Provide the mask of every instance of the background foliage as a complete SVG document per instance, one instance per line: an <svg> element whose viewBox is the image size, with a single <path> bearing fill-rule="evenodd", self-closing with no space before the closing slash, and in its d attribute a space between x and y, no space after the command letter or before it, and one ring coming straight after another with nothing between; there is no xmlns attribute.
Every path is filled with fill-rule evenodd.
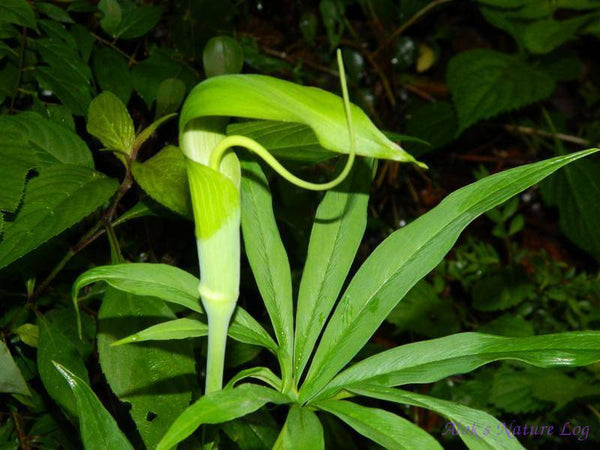
<svg viewBox="0 0 600 450"><path fill-rule="evenodd" d="M76 385L90 386L136 447L153 447L174 419L199 394L193 390L202 374L194 362L204 353L204 340L112 347L111 342L178 314L179 310L151 296L142 301L111 287L96 285L84 291L83 340L78 339L70 297L73 279L85 269L111 261L159 262L197 271L183 160L177 149L175 114L188 91L205 77L223 73L263 73L335 91L338 85L334 48L343 48L352 96L381 129L422 139L401 141L404 147L430 165L429 172L387 161L378 165L369 204L368 233L359 248L359 263L388 235L436 205L446 194L486 174L600 143L600 83L596 48L600 34L600 4L593 0L434 0L208 1L59 0L55 1L3 0L0 6L0 400L0 448L77 448L76 397L51 361L67 366ZM573 164L475 222L455 250L395 308L361 357L403 343L470 330L515 337L572 330L597 329L600 324L598 262L600 255L600 167L596 158ZM504 363L422 387L424 392L486 410L508 422L589 424L591 436L579 446L598 446L600 374L596 366L578 370L538 369L514 363ZM272 178L275 212L290 258L296 290L319 194L303 192ZM226 443L233 448L270 448L284 419L262 411L226 424ZM456 437L442 435L444 420L418 407L399 410L451 448L462 445ZM330 417L324 421L324 436L331 448L366 448L367 444ZM256 345L233 343L229 349L227 368L242 368L264 356ZM285 163L307 177L328 179L334 168L325 153L319 170L306 167L299 157ZM242 306L264 320L253 280L243 279ZM272 130L235 122L229 127L274 146ZM564 448L566 437L523 440L526 448ZM298 129L303 141L295 156L316 149L314 137ZM290 155L290 141L275 142Z"/></svg>

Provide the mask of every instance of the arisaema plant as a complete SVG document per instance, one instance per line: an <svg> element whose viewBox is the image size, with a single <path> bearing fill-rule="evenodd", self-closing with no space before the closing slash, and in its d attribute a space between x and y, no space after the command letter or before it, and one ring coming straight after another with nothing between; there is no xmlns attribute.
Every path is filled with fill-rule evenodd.
<svg viewBox="0 0 600 450"><path fill-rule="evenodd" d="M183 317L157 324L113 344L130 346L145 341L209 337L205 393L175 420L156 448L174 448L204 425L208 430L198 435L217 443L220 431L212 425L233 421L271 404L288 408L287 418L272 448L325 448L321 417L329 413L383 447L393 449L441 449L435 437L397 413L361 404L357 399L365 397L432 410L452 422L475 424L474 431L459 436L471 449L521 449L521 444L488 413L398 387L437 381L450 376L467 373L494 361L511 359L539 367L581 366L600 361L600 332L575 332L520 338L509 338L469 332L399 346L359 361L353 360L404 295L440 262L470 222L569 163L598 151L593 149L554 158L488 176L451 194L432 210L384 239L342 290L366 226L368 197L375 158L420 164L380 132L357 106L349 104L344 84L344 101L331 93L260 75L231 75L212 78L198 85L186 100L180 118L180 148L185 153L196 228L196 237L200 266L200 279L171 265L136 263L97 267L82 274L73 285L74 300L82 287L101 280L124 292L156 297L194 312L195 317ZM267 179L257 161L237 159L234 147L245 147L302 189L328 189L317 210L297 297L294 302L289 262L276 225ZM63 367L58 368L70 383L77 399L84 443L110 434L111 448L131 448L127 441L84 383ZM309 159L333 153L349 154L344 168L332 182L316 185L293 176L272 156L280 146L298 156L310 141ZM257 366L239 372L222 387L226 337L263 348L274 355L272 367ZM238 304L240 272L240 223L247 257L269 317L274 336ZM235 135L227 137L226 124L231 117L255 119L235 126ZM95 428L83 425L97 417Z"/></svg>

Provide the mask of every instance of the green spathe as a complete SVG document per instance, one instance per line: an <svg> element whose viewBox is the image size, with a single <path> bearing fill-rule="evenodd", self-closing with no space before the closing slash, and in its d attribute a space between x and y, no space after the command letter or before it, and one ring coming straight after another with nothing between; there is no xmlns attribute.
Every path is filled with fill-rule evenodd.
<svg viewBox="0 0 600 450"><path fill-rule="evenodd" d="M314 131L321 145L328 150L348 154L350 150L350 138L342 98L321 89L303 86L290 82L263 75L223 75L206 80L195 87L189 95L182 109L180 123L180 131L182 135L186 132L188 122L199 117L219 116L224 117L238 117L300 123L307 125ZM356 153L360 155L405 162L416 162L414 158L379 131L362 110L357 105L350 105L356 145Z"/></svg>

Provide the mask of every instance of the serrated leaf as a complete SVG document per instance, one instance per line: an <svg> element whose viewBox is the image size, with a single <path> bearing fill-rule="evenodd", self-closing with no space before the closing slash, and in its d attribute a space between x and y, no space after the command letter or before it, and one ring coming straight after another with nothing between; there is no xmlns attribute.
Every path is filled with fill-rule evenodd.
<svg viewBox="0 0 600 450"><path fill-rule="evenodd" d="M27 396L31 395L28 387L19 369L4 342L0 339L0 393L19 394Z"/></svg>
<svg viewBox="0 0 600 450"><path fill-rule="evenodd" d="M291 402L290 398L272 389L250 384L245 384L238 387L225 389L205 395L189 407L179 416L160 442L155 450L168 450L189 436L202 424L216 424L226 422L246 415L258 410L267 403L283 404Z"/></svg>
<svg viewBox="0 0 600 450"><path fill-rule="evenodd" d="M151 346L141 345L111 346L113 342L166 319L175 319L174 315L163 301L155 298L142 297L109 288L104 296L98 316L98 351L102 370L112 390L120 400L131 404L130 414L147 447L153 448L176 418L188 405L191 399L195 376L195 363L191 343L187 341L155 342Z"/></svg>
<svg viewBox="0 0 600 450"><path fill-rule="evenodd" d="M120 98L124 105L128 103L133 90L133 83L126 58L115 51L107 47L103 47L95 49L92 61L92 65L95 77L100 88L104 91L110 91Z"/></svg>
<svg viewBox="0 0 600 450"><path fill-rule="evenodd" d="M91 389L86 381L74 374L59 363L53 362L55 368L68 383L75 397L76 401L80 425L80 430L83 443L86 450L103 450L107 449L116 450L133 450L133 448L119 428L113 417L107 411Z"/></svg>
<svg viewBox="0 0 600 450"><path fill-rule="evenodd" d="M84 116L92 99L91 89L87 81L83 81L69 70L65 67L47 66L38 66L36 69L36 77L41 86L60 99L62 103L68 107L74 115Z"/></svg>
<svg viewBox="0 0 600 450"><path fill-rule="evenodd" d="M57 124L33 112L27 112L12 116L0 116L0 127L5 140L0 144L0 148L6 143L15 141L24 144L30 144L35 151L39 162L38 168L42 168L61 163L83 166L93 168L94 166L91 152L83 140L74 132L68 128Z"/></svg>
<svg viewBox="0 0 600 450"><path fill-rule="evenodd" d="M47 168L27 184L23 204L11 226L6 230L0 245L0 268L18 259L53 237L61 233L93 212L108 200L118 187L118 182L89 168L63 164Z"/></svg>
<svg viewBox="0 0 600 450"><path fill-rule="evenodd" d="M88 113L87 130L90 134L98 138L107 149L121 152L127 155L131 155L135 138L135 133L133 121L126 107L123 103L116 95L109 91L106 91L99 95L91 102Z"/></svg>
<svg viewBox="0 0 600 450"><path fill-rule="evenodd" d="M0 145L1 150L0 155L0 211L15 212L21 200L25 184L27 172L37 165L37 158L35 152L29 146L14 144L9 142Z"/></svg>
<svg viewBox="0 0 600 450"><path fill-rule="evenodd" d="M447 82L457 110L459 122L459 132L481 120L492 117L504 112L519 108L543 99L551 95L555 87L555 81L548 75L530 66L518 57L491 50L476 49L457 54L448 64L447 75Z"/></svg>
<svg viewBox="0 0 600 450"><path fill-rule="evenodd" d="M483 333L511 337L520 337L533 336L535 333L533 324L522 317L515 315L512 313L507 313L479 327L477 331Z"/></svg>
<svg viewBox="0 0 600 450"><path fill-rule="evenodd" d="M600 208L598 208L598 200L600 196L600 161L593 159L582 163L575 164L554 175L540 185L543 201L550 206L557 206L559 213L559 224L562 231L567 237L579 247L600 260L600 231L598 227L600 220Z"/></svg>
<svg viewBox="0 0 600 450"><path fill-rule="evenodd" d="M542 54L550 52L566 42L575 39L578 31L586 24L598 16L594 14L590 14L559 21L551 19L537 21L531 24L524 30L523 37L523 41L528 50L533 53Z"/></svg>
<svg viewBox="0 0 600 450"><path fill-rule="evenodd" d="M136 161L132 163L132 172L136 180L142 188L147 193L155 200L185 217L193 217L192 208L184 155L179 148L172 146L167 146L150 159L142 163Z"/></svg>
<svg viewBox="0 0 600 450"><path fill-rule="evenodd" d="M30 4L25 0L3 0L0 4L0 15L1 21L15 24L34 29L36 29L36 23L35 16Z"/></svg>
<svg viewBox="0 0 600 450"><path fill-rule="evenodd" d="M498 408L509 413L516 414L530 413L547 408L548 404L532 396L532 384L533 380L526 370L518 372L513 370L501 369L494 376L490 389L489 401ZM538 376L536 382L542 382L545 376L545 372L551 371L543 371L541 377Z"/></svg>

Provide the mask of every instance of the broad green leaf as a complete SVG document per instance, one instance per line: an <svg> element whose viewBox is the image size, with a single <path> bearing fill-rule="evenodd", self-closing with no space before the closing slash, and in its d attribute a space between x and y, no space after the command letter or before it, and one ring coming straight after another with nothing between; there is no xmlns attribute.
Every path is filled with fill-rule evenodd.
<svg viewBox="0 0 600 450"><path fill-rule="evenodd" d="M72 309L55 309L39 319L39 338L37 356L37 364L40 377L47 392L68 414L70 418L77 417L76 401L67 381L55 369L53 362L59 363L67 367L79 377L87 381L88 375L85 363L93 348L93 341L95 332L93 323L88 315L83 315L83 338L79 337L76 328L75 316Z"/></svg>
<svg viewBox="0 0 600 450"><path fill-rule="evenodd" d="M67 128L72 131L76 132L76 129L72 113L65 105L54 104L50 103L44 103L38 99L35 99L31 110L41 115L52 122Z"/></svg>
<svg viewBox="0 0 600 450"><path fill-rule="evenodd" d="M29 346L37 348L39 340L39 327L30 323L26 323L16 328L11 331L20 338L22 342Z"/></svg>
<svg viewBox="0 0 600 450"><path fill-rule="evenodd" d="M98 9L103 15L102 19L100 20L100 24L103 30L110 35L114 35L122 19L122 10L118 1L116 0L101 0L98 4Z"/></svg>
<svg viewBox="0 0 600 450"><path fill-rule="evenodd" d="M324 333L304 384L300 392L301 397L304 401L317 394L358 352L373 334L393 308L418 281L435 268L454 244L465 227L481 214L503 203L516 194L541 180L563 166L598 150L592 149L519 167L489 176L458 190L447 197L436 207L403 228L395 232L379 245L355 275L340 301Z"/></svg>
<svg viewBox="0 0 600 450"><path fill-rule="evenodd" d="M88 113L87 124L87 131L92 135L99 139L108 150L118 151L127 155L131 155L135 138L135 133L133 121L126 107L123 103L116 95L109 91L106 91L99 95L91 102Z"/></svg>
<svg viewBox="0 0 600 450"><path fill-rule="evenodd" d="M39 11L47 16L51 19L58 22L67 23L75 23L68 13L68 12L61 8L50 3L46 3L36 2L36 7Z"/></svg>
<svg viewBox="0 0 600 450"><path fill-rule="evenodd" d="M325 450L323 428L318 418L314 412L306 408L294 405L289 412L285 423L273 448L275 450L302 450L306 449L317 450Z"/></svg>
<svg viewBox="0 0 600 450"><path fill-rule="evenodd" d="M456 426L460 437L470 450L525 450L505 425L484 411L473 409L456 403L406 391L381 387L371 387L367 386L350 390L356 394L393 402L410 405L434 411L449 420L444 427L444 432L452 434L452 426ZM468 431L462 427L469 427Z"/></svg>
<svg viewBox="0 0 600 450"><path fill-rule="evenodd" d="M372 171L372 164L362 161L357 161L354 169L343 184L334 190L327 192L317 211L311 234L308 252L300 284L297 305L294 352L294 371L296 379L300 378L322 329L338 297L362 239L366 227L367 217L367 209Z"/></svg>
<svg viewBox="0 0 600 450"><path fill-rule="evenodd" d="M551 95L555 87L555 83L552 77L523 62L519 57L491 50L478 49L463 52L452 58L448 65L447 74L447 83L455 104L458 113L459 131L462 131L478 121L495 116L503 112L519 108L543 99Z"/></svg>
<svg viewBox="0 0 600 450"><path fill-rule="evenodd" d="M208 325L196 319L182 318L159 323L144 329L112 343L113 346L137 342L171 340L182 339L207 336L208 332Z"/></svg>
<svg viewBox="0 0 600 450"><path fill-rule="evenodd" d="M539 54L548 53L555 49L566 42L577 38L577 32L587 23L598 17L598 14L590 14L559 21L551 19L537 21L531 24L524 30L523 39L525 45L530 52Z"/></svg>
<svg viewBox="0 0 600 450"><path fill-rule="evenodd" d="M81 58L76 48L62 40L55 38L46 38L35 41L36 47L42 59L49 66L37 66L36 71L36 76L41 84L55 95L76 115L85 115L92 96L92 88L91 84L92 72L86 61Z"/></svg>
<svg viewBox="0 0 600 450"><path fill-rule="evenodd" d="M118 187L118 182L86 167L67 165L57 165L45 169L35 178L27 184L23 204L11 226L6 228L0 247L0 268L5 266L23 256L48 240L64 231L90 214L108 200Z"/></svg>
<svg viewBox="0 0 600 450"><path fill-rule="evenodd" d="M11 23L34 29L36 29L36 22L33 10L30 4L25 0L3 0L0 4L0 21Z"/></svg>
<svg viewBox="0 0 600 450"><path fill-rule="evenodd" d="M130 413L144 442L149 449L154 447L178 415L185 410L191 400L195 377L195 362L191 343L186 341L156 342L150 345L111 346L112 343L133 333L163 320L176 319L168 306L161 300L154 298L146 298L109 288L104 296L98 316L98 350L101 368L112 390L121 401L132 404Z"/></svg>
<svg viewBox="0 0 600 450"><path fill-rule="evenodd" d="M409 450L414 449L442 449L441 445L428 433L411 422L397 415L382 409L366 407L352 402L340 400L327 400L316 403L315 407L334 415L343 421L359 433L387 449Z"/></svg>
<svg viewBox="0 0 600 450"><path fill-rule="evenodd" d="M9 350L4 342L0 339L0 393L19 394L28 396L31 395L28 387L18 367L12 357Z"/></svg>
<svg viewBox="0 0 600 450"><path fill-rule="evenodd" d="M155 100L161 83L165 80L171 78L177 78L184 81L188 90L193 86L197 79L193 72L188 68L172 60L167 52L156 51L150 57L133 67L131 73L135 89L150 108Z"/></svg>
<svg viewBox="0 0 600 450"><path fill-rule="evenodd" d="M522 337L533 336L535 333L533 323L527 320L522 317L511 312L508 312L485 324L478 327L476 331L483 333L511 337Z"/></svg>
<svg viewBox="0 0 600 450"><path fill-rule="evenodd" d="M57 362L53 362L55 368L68 383L75 397L79 419L81 437L86 450L128 450L133 448L119 428L115 420L107 411L91 389L86 381L73 373Z"/></svg>
<svg viewBox="0 0 600 450"><path fill-rule="evenodd" d="M29 144L35 150L39 164L39 169L60 163L78 165L93 168L94 166L91 152L83 140L72 130L47 119L33 112L26 112L13 116L5 115L0 118L0 128L4 137L0 148L12 141L25 145Z"/></svg>
<svg viewBox="0 0 600 450"><path fill-rule="evenodd" d="M335 157L336 154L325 149L320 145L317 137L310 127L299 123L266 121L246 121L248 122L234 123L227 126L227 135L243 135L255 140L267 149L275 156L279 158L302 161L313 162Z"/></svg>
<svg viewBox="0 0 600 450"><path fill-rule="evenodd" d="M291 361L293 349L293 306L291 276L288 258L280 236L274 216L272 202L267 180L258 163L245 160L242 164L243 174L241 189L242 193L242 229L246 253L262 298L270 317L280 349L282 359L285 365L291 365ZM291 370L291 367L283 366L282 370ZM291 376L291 372L283 376Z"/></svg>
<svg viewBox="0 0 600 450"><path fill-rule="evenodd" d="M168 302L180 305L200 313L205 313L200 303L198 290L199 282L198 278L178 268L163 264L133 263L102 266L91 269L80 275L73 284L72 293L75 301L79 291L85 286L96 282L103 281L116 289L140 296L156 297ZM237 306L229 332L239 341L263 346L273 351L276 349L276 345L263 327L242 308ZM133 331L138 332L141 328Z"/></svg>
<svg viewBox="0 0 600 450"><path fill-rule="evenodd" d="M267 403L281 404L290 403L290 398L270 388L249 384L214 392L202 397L183 412L176 420L157 446L155 450L166 450L171 448L188 437L200 426L204 424L217 424L229 421L246 415L258 410Z"/></svg>
<svg viewBox="0 0 600 450"><path fill-rule="evenodd" d="M303 86L286 81L262 75L224 75L205 80L192 90L182 108L180 122L180 133L184 133L186 124L192 119L211 116L239 117L299 123L309 126L316 135L322 147L340 153L348 153L350 149L348 129L342 99L335 95L317 88ZM367 156L407 162L416 162L413 158L376 128L363 111L355 105L351 105L351 110L357 154Z"/></svg>
<svg viewBox="0 0 600 450"><path fill-rule="evenodd" d="M185 83L177 78L168 78L159 85L156 98L156 117L160 117L177 111L179 108L184 98L186 91Z"/></svg>
<svg viewBox="0 0 600 450"><path fill-rule="evenodd" d="M216 36L209 40L203 50L203 64L205 73L207 78L227 74L237 74L241 72L244 61L244 57L243 50L239 43L233 38L226 36Z"/></svg>
<svg viewBox="0 0 600 450"><path fill-rule="evenodd" d="M280 426L273 418L268 411L260 410L256 412L235 420L224 423L221 426L222 431L234 442L239 446L240 450L271 450L277 438Z"/></svg>
<svg viewBox="0 0 600 450"><path fill-rule="evenodd" d="M26 177L29 170L37 166L38 161L34 150L28 146L16 143L7 142L1 145L0 158L0 211L15 212L20 203L25 185Z"/></svg>
<svg viewBox="0 0 600 450"><path fill-rule="evenodd" d="M560 219L559 224L562 231L572 242L598 259L600 259L600 234L598 228L598 224L600 220L600 210L597 206L597 201L600 195L600 161L593 159L582 163L575 163L549 178L540 186L543 200L549 205L558 207Z"/></svg>
<svg viewBox="0 0 600 450"><path fill-rule="evenodd" d="M133 88L133 83L126 58L110 48L106 47L94 49L92 65L96 80L100 89L114 93L124 104L128 104Z"/></svg>
<svg viewBox="0 0 600 450"><path fill-rule="evenodd" d="M154 156L143 163L134 161L131 167L133 175L138 183L153 199L172 210L186 217L192 217L192 209L184 155L178 147L167 146Z"/></svg>
<svg viewBox="0 0 600 450"><path fill-rule="evenodd" d="M352 366L341 373L331 382L318 397L325 398L347 386L357 386L365 383L392 386L416 383L430 383L452 375L468 373L488 363L500 360L516 360L539 367L567 366L576 367L591 364L600 360L600 332L573 332L518 338L513 338L473 333L462 333L436 339L407 344L383 352L368 358Z"/></svg>
<svg viewBox="0 0 600 450"><path fill-rule="evenodd" d="M162 6L149 6L145 7L140 7L130 8L124 11L121 19L118 25L111 34L116 39L133 39L143 36L155 27L159 21L163 11Z"/></svg>

